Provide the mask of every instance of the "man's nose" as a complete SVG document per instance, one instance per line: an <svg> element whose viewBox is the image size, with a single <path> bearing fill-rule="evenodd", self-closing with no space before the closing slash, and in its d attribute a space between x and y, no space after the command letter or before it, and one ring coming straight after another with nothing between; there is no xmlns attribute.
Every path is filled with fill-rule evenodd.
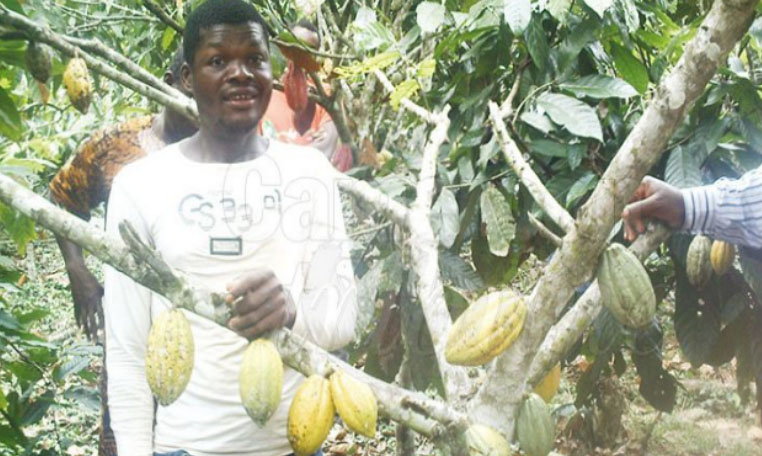
<svg viewBox="0 0 762 456"><path fill-rule="evenodd" d="M238 60L234 60L231 62L231 66L229 74L230 79L242 80L253 79L253 71L250 69L245 61Z"/></svg>

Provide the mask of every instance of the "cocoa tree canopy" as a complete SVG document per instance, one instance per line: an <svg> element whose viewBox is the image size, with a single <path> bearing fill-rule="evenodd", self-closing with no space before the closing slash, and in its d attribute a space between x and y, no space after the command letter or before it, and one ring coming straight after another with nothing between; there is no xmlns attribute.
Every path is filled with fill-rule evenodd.
<svg viewBox="0 0 762 456"><path fill-rule="evenodd" d="M686 258L692 236L655 227L630 248L644 263L655 291L658 313L674 303L668 317L636 330L627 328L602 307L594 275L600 254L609 242L624 242L618 215L643 176L649 173L683 189L737 176L762 164L762 101L759 88L762 53L762 7L749 0L481 0L342 2L334 0L295 2L253 0L271 26L273 78L279 79L286 65L283 48L310 62L310 96L331 114L342 142L351 147L353 166L339 185L346 196L346 218L356 245L353 255L361 311L349 361L361 370L379 397L382 414L458 453L468 423L488 424L510 440L523 397L556 363L582 355L590 365L576 384L576 407L593 402L599 380L633 367L640 379L640 393L656 410L671 411L678 397L677 381L661 362L664 325L673 326L685 358L694 366L735 363L741 389L754 381L762 391L762 272L759 255L743 250L724 276L713 275L701 289L688 280ZM160 80L181 40L185 17L201 1L0 0L0 173L44 197L51 178L76 152L79 144L97 129L168 106L194 119L195 104ZM23 310L0 305L0 378L9 388L0 388L0 451L36 447L24 432L60 400L62 349L31 330L34 320ZM477 298L492 289L510 289L525 296L528 310L522 333L508 351L474 376L445 360L445 344L452 322ZM36 210L25 209L40 225L18 212L23 205L3 196L0 214L4 237L14 242L19 254L45 229L60 230ZM272 337L287 363L306 373L327 373L341 362L285 333ZM63 84L64 67L73 56L82 57L93 77L92 101L86 115L73 108ZM315 24L321 38L319 50L308 50L288 31L289 25L305 17ZM0 280L10 285L21 275L7 256L1 256ZM123 249L99 256L105 245L74 238L106 262L117 261ZM518 280L529 265L540 273L537 280ZM35 51L36 60L24 56L43 47L50 60ZM414 391L438 394L435 400Z"/></svg>

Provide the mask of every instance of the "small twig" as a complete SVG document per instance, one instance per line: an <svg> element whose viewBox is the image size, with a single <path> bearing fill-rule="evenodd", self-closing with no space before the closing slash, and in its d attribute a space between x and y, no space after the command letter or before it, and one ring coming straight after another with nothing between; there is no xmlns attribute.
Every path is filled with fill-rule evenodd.
<svg viewBox="0 0 762 456"><path fill-rule="evenodd" d="M404 107L408 110L422 118L426 122L436 126L440 120L441 116L435 116L429 111L417 104L411 101L409 98L405 97L400 101L400 105ZM389 93L393 93L395 90L394 86L384 73L376 68L373 73Z"/></svg>
<svg viewBox="0 0 762 456"><path fill-rule="evenodd" d="M367 234L374 233L378 231L382 230L392 225L392 222L385 222L383 224L369 228L348 233L348 237L355 238Z"/></svg>
<svg viewBox="0 0 762 456"><path fill-rule="evenodd" d="M530 213L529 212L528 217L529 222L537 229L540 234L551 242L558 247L562 245L562 239L545 226L544 224Z"/></svg>
<svg viewBox="0 0 762 456"><path fill-rule="evenodd" d="M317 50L305 45L301 42L286 42L277 38L271 38L270 42L281 46L292 47L296 47L302 50L315 56L334 59L359 60L359 58L355 56L344 54L339 54L324 52Z"/></svg>
<svg viewBox="0 0 762 456"><path fill-rule="evenodd" d="M507 132L498 106L493 102L489 102L490 119L506 159L509 164L537 203L553 221L567 233L574 229L574 220L569 214L555 199L550 193L536 174L524 159L520 151Z"/></svg>
<svg viewBox="0 0 762 456"><path fill-rule="evenodd" d="M171 17L169 15L163 8L152 0L141 0L146 9L155 15L164 23L170 27L174 29L179 33L183 34L184 28L180 24Z"/></svg>
<svg viewBox="0 0 762 456"><path fill-rule="evenodd" d="M500 112L503 119L510 117L513 113L513 102L518 94L522 80L523 76L523 71L528 61L519 65L518 72L513 85L509 94L505 100L500 107Z"/></svg>

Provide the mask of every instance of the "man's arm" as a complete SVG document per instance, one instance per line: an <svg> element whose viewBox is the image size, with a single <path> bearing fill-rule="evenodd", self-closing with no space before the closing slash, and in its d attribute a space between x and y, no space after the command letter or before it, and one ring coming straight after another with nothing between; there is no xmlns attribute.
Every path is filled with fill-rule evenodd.
<svg viewBox="0 0 762 456"><path fill-rule="evenodd" d="M84 330L87 336L94 340L97 336L97 330L103 327L103 313L101 300L103 295L103 287L85 265L82 248L68 239L56 234L56 239L63 257L69 279L74 305L75 318L77 322Z"/></svg>
<svg viewBox="0 0 762 456"><path fill-rule="evenodd" d="M152 455L153 439L153 399L145 375L145 357L148 334L151 323L151 292L108 265L105 272L104 312L105 316L109 403L112 425L120 455L148 456ZM108 234L119 237L119 222L126 220L130 222L143 240L148 238L147 229L138 209L122 188L117 177L110 195L106 226Z"/></svg>
<svg viewBox="0 0 762 456"><path fill-rule="evenodd" d="M646 177L636 192L634 201L625 207L622 216L625 222L625 237L632 241L645 230L645 218L654 218L665 222L671 227L695 233L702 233L716 239L756 248L762 247L762 167L747 173L738 180L722 179L710 185L681 190L651 177Z"/></svg>

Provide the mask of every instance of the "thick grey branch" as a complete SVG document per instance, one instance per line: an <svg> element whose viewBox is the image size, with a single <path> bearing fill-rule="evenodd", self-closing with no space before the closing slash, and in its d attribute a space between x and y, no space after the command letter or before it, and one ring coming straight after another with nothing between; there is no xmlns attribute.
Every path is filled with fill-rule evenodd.
<svg viewBox="0 0 762 456"><path fill-rule="evenodd" d="M335 179L338 185L341 190L362 201L372 206L376 210L382 213L392 221L403 228L408 229L408 214L409 210L404 206L382 192L372 187L367 183L363 181L355 179L345 175L341 175Z"/></svg>
<svg viewBox="0 0 762 456"><path fill-rule="evenodd" d="M692 40L686 45L684 53L677 65L661 82L654 97L638 123L623 144L588 201L580 210L575 229L567 233L562 246L547 266L541 279L528 300L529 310L521 336L496 362L487 380L471 405L470 413L500 428L508 435L512 434L513 420L505 417L513 417L526 386L527 376L533 357L561 309L571 298L576 288L590 278L609 233L626 203L646 173L657 161L684 115L691 107L735 43L746 33L754 17L755 0L717 0Z"/></svg>
<svg viewBox="0 0 762 456"><path fill-rule="evenodd" d="M573 307L566 313L558 323L551 328L536 355L529 370L528 385L536 385L555 364L560 361L582 335L584 331L592 322L601 310L602 305L597 281L594 281L577 301ZM647 233L639 238L630 246L630 250L642 261L665 240L669 237L670 232L664 225L651 225Z"/></svg>
<svg viewBox="0 0 762 456"><path fill-rule="evenodd" d="M556 224L568 233L574 228L574 220L564 208L553 197L523 157L519 149L509 135L505 127L500 109L494 102L489 102L490 119L506 160L537 203Z"/></svg>

